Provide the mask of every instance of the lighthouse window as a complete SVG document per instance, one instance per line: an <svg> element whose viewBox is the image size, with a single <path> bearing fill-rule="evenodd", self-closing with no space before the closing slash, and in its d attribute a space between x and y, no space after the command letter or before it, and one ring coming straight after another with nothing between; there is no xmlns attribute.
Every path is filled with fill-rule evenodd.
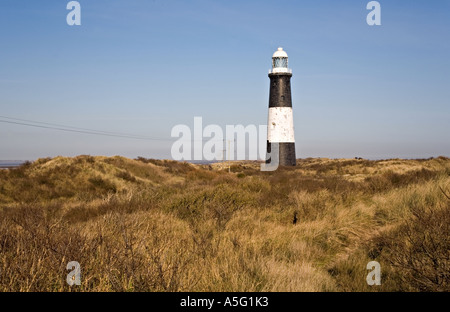
<svg viewBox="0 0 450 312"><path fill-rule="evenodd" d="M288 64L287 66L287 58L283 57L284 58L279 57L278 59L278 57L274 59L274 67L277 68L281 67L283 68L287 68Z"/></svg>

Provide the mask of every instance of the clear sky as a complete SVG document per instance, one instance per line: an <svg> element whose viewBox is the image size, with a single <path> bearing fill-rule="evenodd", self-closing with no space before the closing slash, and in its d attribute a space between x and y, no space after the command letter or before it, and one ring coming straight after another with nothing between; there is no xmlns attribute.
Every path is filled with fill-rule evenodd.
<svg viewBox="0 0 450 312"><path fill-rule="evenodd" d="M381 26L367 26L367 1L353 0L262 1L80 0L82 26L68 26L66 22L68 0L0 0L0 116L151 137L159 140L142 140L74 133L0 122L0 159L32 159L57 155L72 156L83 154L135 157L170 158L170 134L172 127L178 124L192 125L194 116L202 116L204 125L267 124L269 83L268 72L273 52L281 45L287 52L293 73L292 89L297 157L419 158L450 154L450 1L400 0L381 0Z"/></svg>

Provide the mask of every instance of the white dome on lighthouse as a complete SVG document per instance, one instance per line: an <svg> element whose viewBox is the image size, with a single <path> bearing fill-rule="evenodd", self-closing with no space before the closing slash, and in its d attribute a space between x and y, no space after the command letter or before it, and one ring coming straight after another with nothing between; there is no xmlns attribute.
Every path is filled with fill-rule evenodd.
<svg viewBox="0 0 450 312"><path fill-rule="evenodd" d="M279 47L275 53L273 54L273 58L285 58L283 57L287 58L288 56L286 52L284 51L282 47Z"/></svg>

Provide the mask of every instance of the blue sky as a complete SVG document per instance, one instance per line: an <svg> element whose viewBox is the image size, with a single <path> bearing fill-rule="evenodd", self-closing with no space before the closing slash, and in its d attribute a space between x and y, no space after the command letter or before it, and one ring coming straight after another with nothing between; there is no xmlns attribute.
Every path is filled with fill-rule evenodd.
<svg viewBox="0 0 450 312"><path fill-rule="evenodd" d="M1 0L0 8L0 115L9 117L159 138L153 141L89 135L0 123L0 159L32 159L57 155L72 156L82 154L136 157L170 158L170 139L171 128L178 124L192 125L194 116L202 116L204 125L267 124L269 82L267 75L273 53L280 45L287 51L293 72L292 87L297 157L319 157L412 158L450 155L450 0L428 1L381 0L381 26L367 26L367 1L352 0L262 1L80 0L82 26L66 25L66 0Z"/></svg>

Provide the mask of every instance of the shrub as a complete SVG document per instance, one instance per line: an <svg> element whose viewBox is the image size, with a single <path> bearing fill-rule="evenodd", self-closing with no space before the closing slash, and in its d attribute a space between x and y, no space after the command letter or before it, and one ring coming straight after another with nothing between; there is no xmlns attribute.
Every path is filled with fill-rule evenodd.
<svg viewBox="0 0 450 312"><path fill-rule="evenodd" d="M397 284L400 289L408 291L450 291L450 203L441 209L432 208L414 204L410 206L411 217L397 228L382 235L373 242L377 246L371 251L382 254L381 260L391 264L396 274Z"/></svg>
<svg viewBox="0 0 450 312"><path fill-rule="evenodd" d="M127 171L120 171L116 174L116 178L117 177L126 181L133 182L137 182L136 178L133 176Z"/></svg>
<svg viewBox="0 0 450 312"><path fill-rule="evenodd" d="M105 180L102 178L98 176L97 177L89 178L88 181L97 189L104 190L102 191L109 192L115 192L117 191L116 187L112 182Z"/></svg>

